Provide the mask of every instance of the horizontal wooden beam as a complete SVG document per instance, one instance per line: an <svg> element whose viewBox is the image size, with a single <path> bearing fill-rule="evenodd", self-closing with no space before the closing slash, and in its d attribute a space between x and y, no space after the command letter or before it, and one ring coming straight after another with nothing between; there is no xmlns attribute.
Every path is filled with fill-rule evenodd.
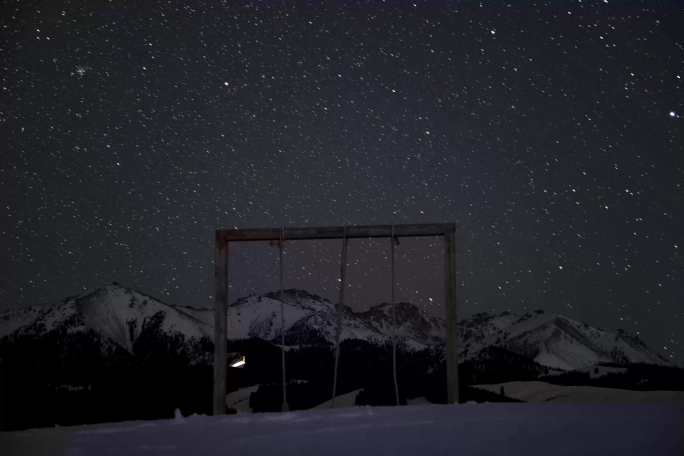
<svg viewBox="0 0 684 456"><path fill-rule="evenodd" d="M345 238L368 238L391 237L392 233L397 237L443 236L454 231L455 223L445 223L443 224L410 224L388 225L371 225L361 226L357 225L321 227L284 227L284 239L291 240L336 239ZM224 242L239 241L266 241L279 240L281 236L281 228L257 228L253 229L217 229L217 239Z"/></svg>

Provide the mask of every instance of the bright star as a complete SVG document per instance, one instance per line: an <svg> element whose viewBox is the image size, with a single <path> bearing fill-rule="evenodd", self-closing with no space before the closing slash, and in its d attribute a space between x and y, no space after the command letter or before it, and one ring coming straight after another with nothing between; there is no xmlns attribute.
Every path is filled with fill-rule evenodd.
<svg viewBox="0 0 684 456"><path fill-rule="evenodd" d="M83 65L77 65L71 75L77 75L78 77L82 77L86 74L89 69L89 68Z"/></svg>

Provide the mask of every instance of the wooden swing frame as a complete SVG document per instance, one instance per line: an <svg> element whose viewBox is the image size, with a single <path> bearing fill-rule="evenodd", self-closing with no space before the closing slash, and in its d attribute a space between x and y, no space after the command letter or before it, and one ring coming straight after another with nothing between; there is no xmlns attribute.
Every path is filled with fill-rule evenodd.
<svg viewBox="0 0 684 456"><path fill-rule="evenodd" d="M457 353L456 224L439 224L370 225L366 226L356 225L328 227L286 227L287 240L348 239L419 237L440 237L444 239L445 257L445 286L447 333L446 362L447 366L446 373L447 400L449 404L459 403L459 382ZM273 228L241 229L218 229L215 233L215 253L214 276L215 280L214 315L213 415L221 415L226 413L225 398L226 394L227 354L227 311L229 299L229 242L262 241L271 241L282 242L283 227Z"/></svg>

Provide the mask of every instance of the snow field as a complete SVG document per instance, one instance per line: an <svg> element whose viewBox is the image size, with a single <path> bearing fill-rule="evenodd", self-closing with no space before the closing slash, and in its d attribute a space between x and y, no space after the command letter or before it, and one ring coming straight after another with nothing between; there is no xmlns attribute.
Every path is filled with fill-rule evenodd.
<svg viewBox="0 0 684 456"><path fill-rule="evenodd" d="M104 455L145 455L154 454L177 455L338 455L351 456L380 455L481 455L613 455L647 454L651 456L682 454L682 407L639 405L480 404L454 405L422 405L399 407L358 407L338 409L214 417L200 416L145 422L134 422L66 428L43 429L0 434L0 448L4 456L33 454Z"/></svg>

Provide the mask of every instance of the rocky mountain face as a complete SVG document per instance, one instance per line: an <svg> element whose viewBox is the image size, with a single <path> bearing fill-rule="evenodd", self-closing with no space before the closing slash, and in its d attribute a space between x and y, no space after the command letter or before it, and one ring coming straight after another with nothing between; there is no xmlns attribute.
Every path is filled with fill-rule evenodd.
<svg viewBox="0 0 684 456"><path fill-rule="evenodd" d="M545 314L542 310L521 315L505 312L499 314L481 313L460 321L458 327L461 360L472 359L489 347L499 347L548 367L564 370L578 369L604 362L668 365L667 359L650 348L636 336L620 330L613 332L597 328L564 316ZM392 305L385 303L364 312L353 312L345 306L341 313L342 327L341 340L359 339L381 345L390 343L394 334L405 348L419 350L443 345L446 337L446 324L442 318L426 315L411 303L398 303L395 310L397 326L393 325ZM283 299L285 320L284 324L286 343L290 345L317 343L334 343L336 323L335 306L327 300L300 290L285 290ZM279 342L281 328L279 296L276 292L264 295L242 298L230 306L228 313L228 339L258 338L265 340ZM211 325L210 319L205 319L206 325Z"/></svg>
<svg viewBox="0 0 684 456"><path fill-rule="evenodd" d="M0 340L53 337L58 334L61 343L68 344L70 339L88 337L93 345L104 354L119 350L133 354L152 339L163 338L176 341L176 349L187 353L196 352L202 340L212 337L213 328L181 307L176 307L132 289L112 284L93 291L66 298L56 304L22 309L16 309L0 314Z"/></svg>
<svg viewBox="0 0 684 456"><path fill-rule="evenodd" d="M396 330L392 322L392 305L383 304L364 312L353 312L347 307L341 308L341 340L358 339L381 345L390 343L395 333L402 343L413 349L422 349L441 343L445 333L443 320L424 315L413 305L406 303L398 303L395 310L398 324ZM334 343L336 332L336 308L330 301L302 290L285 290L283 296L285 339L288 344ZM280 307L281 303L278 293L269 293L264 295L242 298L230 306L228 312L228 339L256 338L279 341L281 329Z"/></svg>
<svg viewBox="0 0 684 456"><path fill-rule="evenodd" d="M600 363L639 363L659 365L670 365L665 357L651 349L635 335L631 335L621 330L613 332L597 328L564 316L547 314L542 311L536 311L522 315L506 312L496 315L485 313L478 314L460 323L460 338L464 345L462 356L466 359L471 358L487 347L500 347L532 360L541 365L563 370L581 369Z"/></svg>
<svg viewBox="0 0 684 456"><path fill-rule="evenodd" d="M54 305L15 310L0 315L0 339L31 336L38 337L58 331L68 337L74 334L88 334L97 341L103 352L120 349L133 354L143 335L149 340L152 334L175 341L178 349L194 355L197 361L211 356L199 354L200 347L211 342L213 335L213 310L171 305L132 289L113 284L108 286L64 300ZM487 347L500 347L544 366L564 370L580 369L602 362L668 365L668 360L647 346L636 336L621 331L612 332L596 328L560 315L551 315L538 311L522 315L505 312L499 314L481 313L458 322L461 360L474 359ZM385 303L364 312L353 312L346 306L341 311L342 340L360 340L379 345L389 344L395 334L403 348L414 351L443 346L446 333L444 319L424 314L411 303L398 303L395 308ZM329 300L302 290L285 290L282 297L286 345L296 346L334 343L336 331L336 308ZM229 306L227 326L228 340L236 340L254 338L279 343L281 331L281 304L279 292L240 298ZM393 323L393 310L396 314L397 327Z"/></svg>

